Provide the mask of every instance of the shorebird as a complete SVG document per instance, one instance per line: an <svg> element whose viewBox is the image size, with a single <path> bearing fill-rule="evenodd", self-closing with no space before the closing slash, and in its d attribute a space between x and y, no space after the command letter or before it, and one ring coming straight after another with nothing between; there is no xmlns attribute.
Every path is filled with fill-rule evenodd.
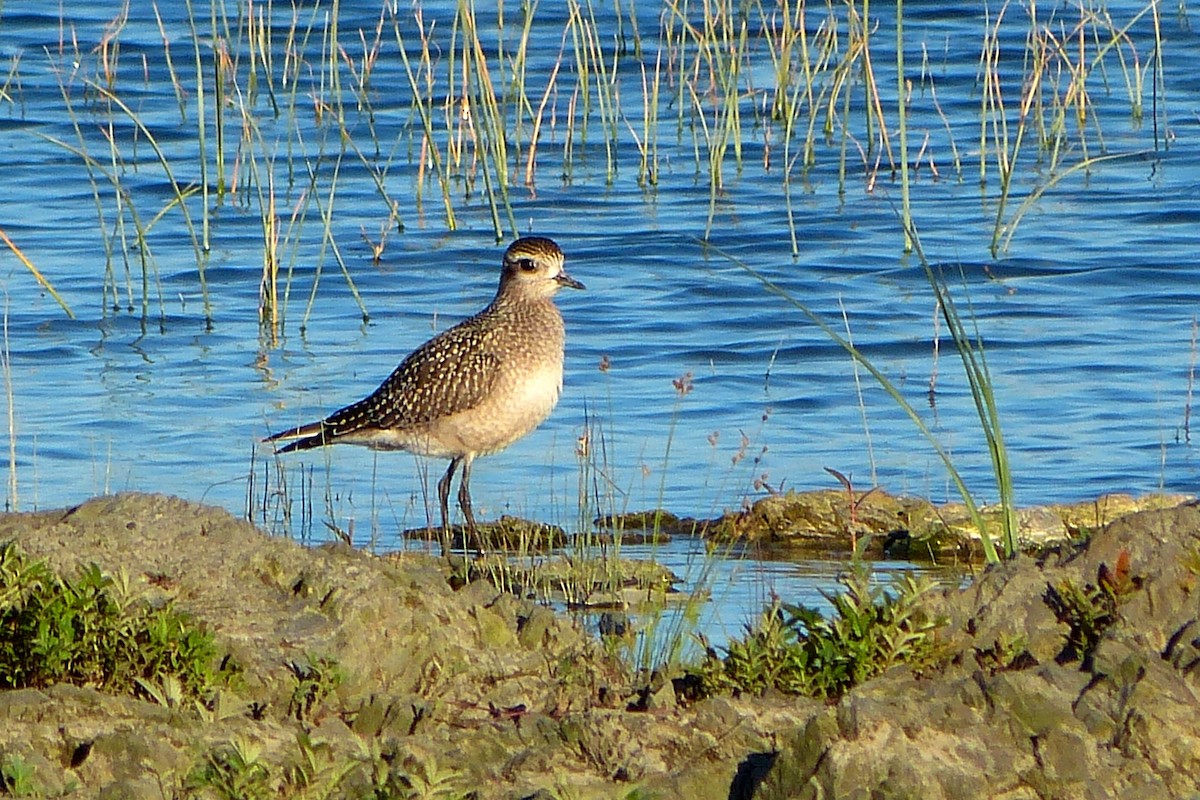
<svg viewBox="0 0 1200 800"><path fill-rule="evenodd" d="M498 452L531 432L551 414L562 388L565 328L553 297L561 287L584 289L583 284L566 274L562 250L549 238L525 237L513 242L504 253L498 290L490 304L480 312L430 339L411 353L371 395L320 420L271 435L265 441L293 440L275 451L283 453L340 443L357 444L377 450L405 450L419 455L450 459L449 467L437 484L443 532L442 555L447 555L450 531L448 502L453 476L462 465L458 502L477 549L481 549L471 503L469 485L472 463L477 457Z"/></svg>

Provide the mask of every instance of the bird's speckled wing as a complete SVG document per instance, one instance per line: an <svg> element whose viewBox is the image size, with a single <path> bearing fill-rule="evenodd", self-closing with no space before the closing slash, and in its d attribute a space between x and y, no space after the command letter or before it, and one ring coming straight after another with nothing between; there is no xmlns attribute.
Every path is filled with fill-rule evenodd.
<svg viewBox="0 0 1200 800"><path fill-rule="evenodd" d="M490 349L488 327L478 315L438 335L411 353L372 395L330 415L326 419L275 434L268 440L297 439L278 451L286 452L322 446L359 431L375 429L405 429L421 425L477 406L489 396L500 373L501 359Z"/></svg>
<svg viewBox="0 0 1200 800"><path fill-rule="evenodd" d="M500 373L501 360L488 345L487 331L470 320L437 336L410 354L370 397L332 416L329 422L336 422L360 405L363 424L380 428L404 428L425 423L476 407L489 397Z"/></svg>

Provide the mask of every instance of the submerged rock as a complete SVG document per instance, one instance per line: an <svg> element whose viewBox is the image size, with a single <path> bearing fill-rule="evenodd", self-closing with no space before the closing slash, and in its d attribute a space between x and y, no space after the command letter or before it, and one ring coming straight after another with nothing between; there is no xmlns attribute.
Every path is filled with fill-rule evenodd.
<svg viewBox="0 0 1200 800"><path fill-rule="evenodd" d="M458 525L452 526L449 543L452 550L465 551L481 545L485 551L528 552L544 552L564 546L567 541L566 531L558 526L545 524L509 515L502 515L498 520L481 522L476 527L475 538L471 537L465 527ZM425 541L440 541L443 535L442 529L425 527L405 530L401 534L406 538Z"/></svg>
<svg viewBox="0 0 1200 800"><path fill-rule="evenodd" d="M983 552L979 527L963 503L934 504L924 499L892 495L877 489L856 492L825 490L768 495L739 512L730 512L704 526L707 535L724 540L741 539L779 548L793 548L805 552L848 553L862 537L871 537L869 555L925 560L981 560ZM1107 495L1093 501L1017 509L1017 546L1024 550L1035 550L1057 543L1082 538L1120 517L1143 510L1171 508L1192 499L1188 496L1155 494L1136 498L1128 495ZM999 549L1003 533L1002 511L997 507L985 507L979 510L986 532Z"/></svg>
<svg viewBox="0 0 1200 800"><path fill-rule="evenodd" d="M595 521L595 526L626 543L636 544L668 541L672 535L703 535L710 521L689 517L682 517L663 509L650 510L600 516Z"/></svg>
<svg viewBox="0 0 1200 800"><path fill-rule="evenodd" d="M561 603L575 609L598 609L602 608L633 609L661 606L676 597L687 599L691 594L680 593L675 587L683 581L668 569L652 561L615 558L611 555L577 558L566 554L534 559L511 558L503 555L486 556L470 563L468 569L471 580L484 581L507 593L533 600Z"/></svg>

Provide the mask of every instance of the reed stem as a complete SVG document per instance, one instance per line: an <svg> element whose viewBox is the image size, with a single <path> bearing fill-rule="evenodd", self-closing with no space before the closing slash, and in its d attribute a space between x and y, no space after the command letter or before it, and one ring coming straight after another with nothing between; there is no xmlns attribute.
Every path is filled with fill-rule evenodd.
<svg viewBox="0 0 1200 800"><path fill-rule="evenodd" d="M911 212L907 112L907 104L908 84L905 71L903 19L903 0L896 0L896 23L897 107L897 116L899 132L900 165L901 179L901 218L904 234L904 253L911 253L913 248L910 232L913 226Z"/></svg>

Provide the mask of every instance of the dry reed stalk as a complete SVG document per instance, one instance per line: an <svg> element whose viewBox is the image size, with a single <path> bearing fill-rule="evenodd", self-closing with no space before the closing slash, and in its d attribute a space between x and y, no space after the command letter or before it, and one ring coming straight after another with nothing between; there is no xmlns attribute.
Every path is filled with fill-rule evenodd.
<svg viewBox="0 0 1200 800"><path fill-rule="evenodd" d="M534 186L534 175L536 168L536 159L539 140L543 125L547 104L557 85L556 82L562 62L563 50L560 49L559 57L555 62L536 112L533 116L533 121L526 161L525 178L525 185L532 190Z"/></svg>
<svg viewBox="0 0 1200 800"><path fill-rule="evenodd" d="M422 126L421 161L420 165L422 178L427 157L432 163L441 189L447 225L450 230L455 230L457 226L450 191L449 177L443 163L443 157L435 142L433 126L433 100L434 80L429 38L432 31L425 28L419 7L415 13L415 22L421 41L421 60L418 68L425 76L425 91L423 95L418 82L419 72L413 71L400 31L398 18L393 17L393 30L397 45Z"/></svg>

